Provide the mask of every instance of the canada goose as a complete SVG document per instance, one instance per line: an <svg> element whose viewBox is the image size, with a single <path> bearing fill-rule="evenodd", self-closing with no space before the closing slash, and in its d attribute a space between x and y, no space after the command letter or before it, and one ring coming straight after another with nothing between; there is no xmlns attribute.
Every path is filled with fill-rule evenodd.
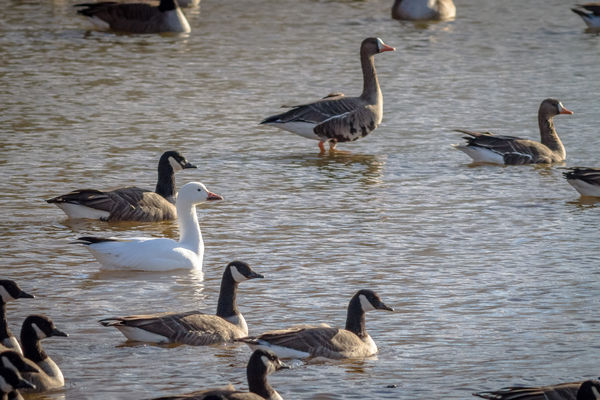
<svg viewBox="0 0 600 400"><path fill-rule="evenodd" d="M21 298L34 298L34 296L23 291L16 282L9 280L0 280L0 351L8 349L16 351L21 354L23 353L18 341L9 329L6 317L6 303Z"/></svg>
<svg viewBox="0 0 600 400"><path fill-rule="evenodd" d="M29 363L26 362L22 355L12 350L8 350L0 352L0 367L11 369L11 370L20 374L26 372L36 372L39 370L31 362ZM8 393L8 400L23 400L23 398L17 390L14 390Z"/></svg>
<svg viewBox="0 0 600 400"><path fill-rule="evenodd" d="M179 192L176 204L180 234L179 242L168 238L134 238L126 239L87 237L78 237L79 243L85 244L87 248L105 269L121 269L155 271L164 271L178 269L196 269L201 270L204 250L204 245L196 211L196 205L206 201L223 200L221 196L208 191L202 183L191 182L184 185Z"/></svg>
<svg viewBox="0 0 600 400"><path fill-rule="evenodd" d="M23 321L20 337L24 355L26 361L31 361L30 365L34 366L39 371L35 373L24 372L23 377L34 384L36 392L60 388L64 386L64 378L60 369L57 365L45 352L42 348L40 341L45 338L55 336L67 337L67 334L57 329L52 320L43 315L30 315Z"/></svg>
<svg viewBox="0 0 600 400"><path fill-rule="evenodd" d="M566 168L570 171L562 173L566 179L568 183L572 186L583 196L600 197L600 168L578 167Z"/></svg>
<svg viewBox="0 0 600 400"><path fill-rule="evenodd" d="M8 394L14 392L19 389L30 388L35 388L35 385L23 378L19 373L14 371L11 369L0 366L0 400L9 400Z"/></svg>
<svg viewBox="0 0 600 400"><path fill-rule="evenodd" d="M333 328L326 325L322 326L308 325L266 332L256 337L243 338L238 340L244 342L252 349L262 348L271 350L282 358L296 358L321 357L333 359L356 358L363 358L376 354L378 350L376 344L367 332L365 326L365 312L376 309L393 311L393 308L386 306L375 292L363 289L358 291L351 299L347 310L346 329Z"/></svg>
<svg viewBox="0 0 600 400"><path fill-rule="evenodd" d="M190 163L178 151L166 151L161 157L158 164L158 181L154 192L136 187L127 187L109 191L102 191L91 189L76 190L67 194L52 198L46 201L59 207L71 218L76 219L80 218L99 219L105 221L139 221L152 222L177 219L175 203L176 196L175 173L184 169L197 167Z"/></svg>
<svg viewBox="0 0 600 400"><path fill-rule="evenodd" d="M277 127L310 139L318 140L321 152L325 152L324 143L329 141L331 151L335 148L336 143L341 142L353 141L366 136L381 123L383 115L383 99L374 64L374 55L387 51L395 51L393 47L387 45L379 38L367 38L361 43L360 54L363 76L363 93L357 97L346 97L342 94L335 96L330 95L316 102L295 106L287 112L271 116L265 119L260 123Z"/></svg>
<svg viewBox="0 0 600 400"><path fill-rule="evenodd" d="M158 343L175 343L193 345L208 345L233 341L234 339L247 336L248 328L245 320L237 307L236 300L238 284L246 280L264 277L262 275L254 272L247 263L240 261L233 261L227 265L223 274L216 315L206 314L198 311L174 312L103 319L99 321L103 326L114 326L130 340Z"/></svg>
<svg viewBox="0 0 600 400"><path fill-rule="evenodd" d="M564 147L554 128L553 117L559 114L574 114L565 108L558 100L549 98L542 101L538 113L538 119L541 138L541 142L510 136L496 136L489 132L475 132L464 130L456 130L471 136L463 138L467 140L467 145L453 145L458 149L464 152L472 158L474 162L513 165L543 163L547 164L565 161L566 153Z"/></svg>
<svg viewBox="0 0 600 400"><path fill-rule="evenodd" d="M590 3L582 4L575 6L578 8L572 8L571 10L582 18L586 25L590 28L600 28L600 3Z"/></svg>
<svg viewBox="0 0 600 400"><path fill-rule="evenodd" d="M445 20L454 18L456 14L456 9L452 0L395 0L392 10L392 18L402 20Z"/></svg>
<svg viewBox="0 0 600 400"><path fill-rule="evenodd" d="M145 34L150 33L164 33L168 32L177 33L188 33L191 31L190 26L185 16L181 10L176 0L160 0L159 6L155 6L144 3L118 3L114 1L104 1L96 3L84 3L73 5L80 8L77 13L89 18L92 23L98 28L104 30L110 30L118 32L139 33Z"/></svg>
<svg viewBox="0 0 600 400"><path fill-rule="evenodd" d="M222 399L239 400L282 400L282 398L272 387L266 379L269 374L281 369L285 369L290 368L280 361L276 354L268 350L260 349L253 352L247 365L247 378L250 392L241 392L236 390L230 385L224 388L207 389L186 394L156 398L155 400L218 400Z"/></svg>
<svg viewBox="0 0 600 400"><path fill-rule="evenodd" d="M496 391L473 393L474 396L492 400L600 400L600 381L596 380L587 380L585 381L571 382L548 386L530 387L510 387L501 389Z"/></svg>

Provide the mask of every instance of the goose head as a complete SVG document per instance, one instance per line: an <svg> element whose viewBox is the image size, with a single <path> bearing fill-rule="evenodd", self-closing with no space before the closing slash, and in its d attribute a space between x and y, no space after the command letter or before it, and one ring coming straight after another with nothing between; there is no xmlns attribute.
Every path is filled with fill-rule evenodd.
<svg viewBox="0 0 600 400"><path fill-rule="evenodd" d="M249 279L264 278L264 276L252 270L252 268L246 263L242 261L233 261L227 265L225 273L230 272L231 276L236 283L240 283Z"/></svg>
<svg viewBox="0 0 600 400"><path fill-rule="evenodd" d="M358 299L362 310L366 312L377 309L381 310L394 311L394 309L384 304L378 295L374 291L366 289L364 289L357 292L354 297Z"/></svg>
<svg viewBox="0 0 600 400"><path fill-rule="evenodd" d="M177 203L183 202L190 203L196 205L208 201L223 200L223 197L217 194L208 191L206 187L202 183L196 182L189 182L181 187L177 196Z"/></svg>
<svg viewBox="0 0 600 400"><path fill-rule="evenodd" d="M368 56L370 56L387 51L395 51L395 48L385 44L380 38L370 37L363 40L361 44L361 53L365 53Z"/></svg>
<svg viewBox="0 0 600 400"><path fill-rule="evenodd" d="M34 298L34 296L27 293L22 290L17 283L11 280L0 280L0 296L3 302L6 303L13 300L20 298Z"/></svg>
<svg viewBox="0 0 600 400"><path fill-rule="evenodd" d="M248 365L248 371L252 370L255 373L267 375L281 369L289 369L290 367L282 362L275 353L269 350L263 349L259 349L254 351L249 360Z"/></svg>
<svg viewBox="0 0 600 400"><path fill-rule="evenodd" d="M159 161L159 165L169 164L175 173L184 169L193 168L198 168L196 166L187 161L187 160L182 154L177 151L166 151L161 157Z"/></svg>
<svg viewBox="0 0 600 400"><path fill-rule="evenodd" d="M15 390L25 388L35 389L35 385L28 381L22 378L19 373L7 368L0 367L0 393L9 393Z"/></svg>
<svg viewBox="0 0 600 400"><path fill-rule="evenodd" d="M550 117L560 114L573 114L573 112L565 108L559 100L551 98L549 98L542 101L540 105L539 112L540 115L544 115Z"/></svg>
<svg viewBox="0 0 600 400"><path fill-rule="evenodd" d="M583 382L578 390L576 400L600 400L600 381L596 380L588 380Z"/></svg>
<svg viewBox="0 0 600 400"><path fill-rule="evenodd" d="M57 336L67 337L68 334L57 329L52 320L44 315L29 315L24 321L21 335L27 334L32 335L39 340L46 338L46 337Z"/></svg>
<svg viewBox="0 0 600 400"><path fill-rule="evenodd" d="M14 371L27 372L39 372L35 368L28 364L24 361L23 356L15 351L8 350L0 353L0 367L8 368Z"/></svg>

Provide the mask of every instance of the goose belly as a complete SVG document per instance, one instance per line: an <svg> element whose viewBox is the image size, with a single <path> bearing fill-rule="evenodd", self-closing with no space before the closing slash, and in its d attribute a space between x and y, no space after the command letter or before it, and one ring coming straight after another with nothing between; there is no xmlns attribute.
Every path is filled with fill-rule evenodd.
<svg viewBox="0 0 600 400"><path fill-rule="evenodd" d="M474 162L485 163L490 163L504 165L504 159L502 155L498 153L492 151L486 148L475 146L469 146L457 145L456 148L462 151L468 155L472 158Z"/></svg>
<svg viewBox="0 0 600 400"><path fill-rule="evenodd" d="M165 13L165 24L168 31L173 32L189 33L191 30L190 26L187 20L180 9L178 7L177 9L169 11Z"/></svg>
<svg viewBox="0 0 600 400"><path fill-rule="evenodd" d="M257 349L266 349L274 352L280 358L288 358L296 359L307 358L312 355L308 352L301 351L294 349L290 348L276 345L274 345L266 341L258 339L258 344L254 344L248 343L247 344L253 351Z"/></svg>
<svg viewBox="0 0 600 400"><path fill-rule="evenodd" d="M429 19L436 18L437 14L433 8L433 0L426 1L418 0L404 0L400 3L400 7L399 11L403 18L410 19Z"/></svg>
<svg viewBox="0 0 600 400"><path fill-rule="evenodd" d="M160 335L135 327L126 326L122 326L116 325L115 327L129 340L136 341L154 343L169 343L170 341L167 337Z"/></svg>
<svg viewBox="0 0 600 400"><path fill-rule="evenodd" d="M600 197L600 185L594 185L578 179L568 179L567 182L579 192L583 196Z"/></svg>
<svg viewBox="0 0 600 400"><path fill-rule="evenodd" d="M46 357L46 359L37 363L38 368L42 371L38 373L22 373L23 377L35 385L37 388L30 390L37 392L60 388L64 386L64 378L60 369L52 359Z"/></svg>
<svg viewBox="0 0 600 400"><path fill-rule="evenodd" d="M314 133L314 128L316 124L304 122L293 122L277 123L268 123L267 125L273 126L296 134L303 137L310 139L317 140L323 140Z"/></svg>
<svg viewBox="0 0 600 400"><path fill-rule="evenodd" d="M110 214L109 212L88 207L79 204L67 203L55 203L58 207L62 209L65 214L70 218L75 219L107 219Z"/></svg>

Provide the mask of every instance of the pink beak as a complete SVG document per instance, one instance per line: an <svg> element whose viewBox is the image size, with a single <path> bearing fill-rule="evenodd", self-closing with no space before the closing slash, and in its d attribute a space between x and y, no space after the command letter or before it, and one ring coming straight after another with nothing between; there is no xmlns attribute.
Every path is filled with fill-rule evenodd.
<svg viewBox="0 0 600 400"><path fill-rule="evenodd" d="M207 202L208 201L219 200L223 200L223 197L220 195L210 192L208 192Z"/></svg>

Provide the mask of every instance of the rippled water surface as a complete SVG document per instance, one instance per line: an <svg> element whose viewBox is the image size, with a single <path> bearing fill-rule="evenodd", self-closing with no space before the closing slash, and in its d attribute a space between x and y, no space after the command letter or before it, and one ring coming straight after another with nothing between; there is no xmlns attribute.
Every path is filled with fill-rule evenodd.
<svg viewBox="0 0 600 400"><path fill-rule="evenodd" d="M0 16L0 132L2 276L15 279L37 298L9 304L9 324L16 333L25 315L42 312L71 337L46 339L43 346L61 367L67 381L65 390L43 397L50 399L135 399L184 392L231 382L246 389L245 366L250 353L246 347L164 347L127 344L119 332L98 325L99 318L157 311L199 309L214 313L223 266L234 258L247 261L266 278L241 284L238 300L252 333L307 322L326 322L343 327L348 300L358 288L372 288L397 312L370 312L366 326L381 350L376 358L362 361L301 364L269 377L274 387L287 399L395 398L400 399L466 399L471 392L514 384L543 384L598 376L600 267L598 232L600 213L597 202L581 200L555 167L470 166L468 157L450 146L461 141L456 127L538 138L536 110L544 97L557 97L575 114L554 120L568 152L566 165L600 166L599 36L585 31L583 23L562 0L503 2L492 0L457 0L457 20L434 24L401 23L390 18L391 1L203 0L199 8L185 10L193 30L188 36L124 35L90 32L71 6L78 1L7 1ZM177 149L200 168L178 173L177 182L201 181L226 200L198 209L206 247L203 273L106 273L84 248L70 243L80 234L178 237L176 222L154 224L71 221L44 199L79 188L107 189L127 185L154 188L157 161L164 150ZM385 102L383 124L363 141L338 146L345 154L319 155L316 142L256 124L284 104L299 104L338 90L353 96L363 88L357 49L366 36L379 36L398 51L375 56Z"/></svg>

